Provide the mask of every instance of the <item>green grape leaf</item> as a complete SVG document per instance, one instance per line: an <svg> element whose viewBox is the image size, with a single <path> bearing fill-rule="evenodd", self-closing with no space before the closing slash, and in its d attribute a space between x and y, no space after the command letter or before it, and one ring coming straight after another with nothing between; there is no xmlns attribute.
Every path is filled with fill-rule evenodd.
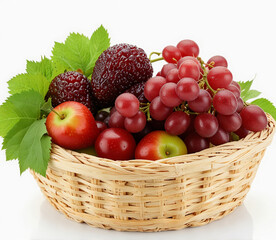
<svg viewBox="0 0 276 240"><path fill-rule="evenodd" d="M92 35L90 39L90 48L91 58L89 64L89 68L88 75L92 74L95 64L96 61L103 51L105 51L110 45L110 40L109 35L106 29L101 25Z"/></svg>
<svg viewBox="0 0 276 240"><path fill-rule="evenodd" d="M42 176L46 176L46 172L48 164L49 158L50 160L51 138L45 134L47 134L46 125L45 126L46 119L37 120L30 125L20 144L19 149L19 159L20 173L22 174L25 170L29 168L42 175Z"/></svg>
<svg viewBox="0 0 276 240"><path fill-rule="evenodd" d="M7 99L0 107L0 136L4 137L9 131L19 120L20 119L17 114L14 110L13 104Z"/></svg>
<svg viewBox="0 0 276 240"><path fill-rule="evenodd" d="M0 106L0 136L4 137L12 128L16 123L22 119L27 120L37 120L40 116L40 108L44 101L41 95L33 90L30 91L18 93L11 96Z"/></svg>
<svg viewBox="0 0 276 240"><path fill-rule="evenodd" d="M11 79L8 83L9 87L9 93L12 94L19 93L23 91L32 90L32 89L36 91L42 95L40 96L45 96L47 92L49 87L50 81L48 81L46 77L40 74L19 74Z"/></svg>
<svg viewBox="0 0 276 240"><path fill-rule="evenodd" d="M6 149L6 160L13 160L18 158L19 156L19 147L21 142L23 138L30 126L35 120L33 119L21 119L18 123L13 126L13 127L4 138L3 145L2 149Z"/></svg>
<svg viewBox="0 0 276 240"><path fill-rule="evenodd" d="M257 97L262 93L256 90L252 90L251 87L254 79L252 80L251 80L244 82L238 82L239 86L240 84L241 89L241 93L240 95L244 102Z"/></svg>
<svg viewBox="0 0 276 240"><path fill-rule="evenodd" d="M257 97L262 93L256 90L250 90L248 91L247 91L246 95L245 95L242 97L244 101L249 101L247 100L252 99Z"/></svg>
<svg viewBox="0 0 276 240"><path fill-rule="evenodd" d="M45 57L41 57L41 61L39 62L31 61L27 61L26 72L29 74L40 74L44 76L49 81L51 81L53 76L53 70L52 61L49 59Z"/></svg>
<svg viewBox="0 0 276 240"><path fill-rule="evenodd" d="M45 176L48 162L50 157L51 142L50 137L46 135L47 133L45 124L46 118L41 119L41 109L49 107L49 102L46 104L43 98L38 92L31 90L15 94L9 97L5 103L12 107L13 112L17 122L15 123L4 137L3 147L6 151L6 160L19 159L20 171L21 173L28 168L32 169L44 176ZM1 121L2 116L0 118Z"/></svg>
<svg viewBox="0 0 276 240"><path fill-rule="evenodd" d="M264 111L268 113L276 120L276 109L274 105L267 99L263 98L258 98L260 99L257 99L251 102L251 104L257 105L263 109Z"/></svg>
<svg viewBox="0 0 276 240"><path fill-rule="evenodd" d="M71 69L75 71L76 70L81 69L86 76L89 67L88 67L90 60L89 39L85 36L81 34L71 33L67 38L65 42L66 43L60 43L56 42L52 51L52 59L54 63L55 64L59 64Z"/></svg>

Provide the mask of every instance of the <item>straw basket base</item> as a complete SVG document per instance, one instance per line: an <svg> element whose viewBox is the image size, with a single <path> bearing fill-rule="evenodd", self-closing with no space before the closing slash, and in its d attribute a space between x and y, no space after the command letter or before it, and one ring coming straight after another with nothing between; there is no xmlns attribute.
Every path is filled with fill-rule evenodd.
<svg viewBox="0 0 276 240"><path fill-rule="evenodd" d="M275 129L275 121L268 115L269 123L267 128L262 132L250 134L245 138L237 142L232 142L204 150L198 153L186 155L155 161L142 160L120 161L114 161L100 158L64 149L56 145L53 145L51 157L45 178L33 172L32 173L43 193L52 205L69 218L79 222L84 222L94 227L124 231L132 231L151 232L182 229L183 228L200 226L221 218L231 212L242 203L249 190L267 146L272 140Z"/></svg>

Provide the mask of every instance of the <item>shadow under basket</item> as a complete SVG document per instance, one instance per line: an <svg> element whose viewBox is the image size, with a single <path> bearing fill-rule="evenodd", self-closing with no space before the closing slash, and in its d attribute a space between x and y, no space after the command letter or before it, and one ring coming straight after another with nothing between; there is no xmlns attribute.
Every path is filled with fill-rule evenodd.
<svg viewBox="0 0 276 240"><path fill-rule="evenodd" d="M33 172L32 173L42 191L53 206L69 218L79 222L84 222L92 226L107 229L113 229L121 231L135 231L148 232L181 229L187 227L200 226L221 218L231 212L242 203L249 190L267 146L271 143L275 129L275 120L268 114L268 127L261 132L250 133L246 138L207 149L197 153L185 155L154 161L142 160L114 161L68 150L53 144L51 159L48 166L46 178Z"/></svg>

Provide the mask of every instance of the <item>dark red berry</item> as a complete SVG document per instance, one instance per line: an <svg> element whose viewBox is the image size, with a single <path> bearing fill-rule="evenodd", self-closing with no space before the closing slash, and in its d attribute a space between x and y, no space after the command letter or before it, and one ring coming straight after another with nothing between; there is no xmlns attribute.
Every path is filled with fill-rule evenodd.
<svg viewBox="0 0 276 240"><path fill-rule="evenodd" d="M94 94L97 100L100 107L106 107L111 106L115 102L116 97L128 89L135 84L138 83L147 81L153 74L153 69L149 59L143 49L137 47L129 44L118 44L109 48L101 54L96 62L92 77L91 83Z"/></svg>
<svg viewBox="0 0 276 240"><path fill-rule="evenodd" d="M134 95L138 98L139 102L142 103L140 102L144 103L148 102L144 95L144 90L145 82L140 82L142 83L138 83L130 87L130 88L125 91L126 93L130 93Z"/></svg>
<svg viewBox="0 0 276 240"><path fill-rule="evenodd" d="M48 96L51 97L53 108L60 104L67 101L74 101L79 102L83 104L94 114L96 110L95 104L95 100L93 99L91 85L89 80L82 74L78 72L69 71L61 74L54 78L51 83L49 89Z"/></svg>

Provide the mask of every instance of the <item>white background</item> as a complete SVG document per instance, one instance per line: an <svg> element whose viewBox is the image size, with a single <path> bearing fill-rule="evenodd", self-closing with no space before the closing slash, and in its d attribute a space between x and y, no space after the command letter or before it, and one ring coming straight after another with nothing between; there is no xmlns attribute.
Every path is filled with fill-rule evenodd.
<svg viewBox="0 0 276 240"><path fill-rule="evenodd" d="M8 97L7 81L15 75L24 72L26 60L39 60L41 55L50 56L54 41L62 42L70 32L79 32L89 36L102 23L109 31L112 44L124 42L134 44L145 49L148 54L152 51L160 51L167 45L175 45L182 39L194 39L200 47L200 56L206 60L213 55L219 54L226 57L235 80L240 81L250 80L257 74L253 87L261 92L266 97L276 104L275 83L276 79L275 74L276 39L275 30L276 18L274 1L214 1L210 0L198 1L140 1L51 1L26 1L0 0L0 104ZM0 239L67 239L95 239L99 240L120 239L259 239L276 239L276 195L275 191L276 147L275 140L265 154L252 187L243 205L230 215L220 220L205 226L177 231L157 233L124 233L93 228L83 224L76 223L67 219L55 210L45 199L28 171L19 177L19 168L16 161L5 162L5 152L0 150ZM154 68L157 73L162 63L155 63Z"/></svg>

